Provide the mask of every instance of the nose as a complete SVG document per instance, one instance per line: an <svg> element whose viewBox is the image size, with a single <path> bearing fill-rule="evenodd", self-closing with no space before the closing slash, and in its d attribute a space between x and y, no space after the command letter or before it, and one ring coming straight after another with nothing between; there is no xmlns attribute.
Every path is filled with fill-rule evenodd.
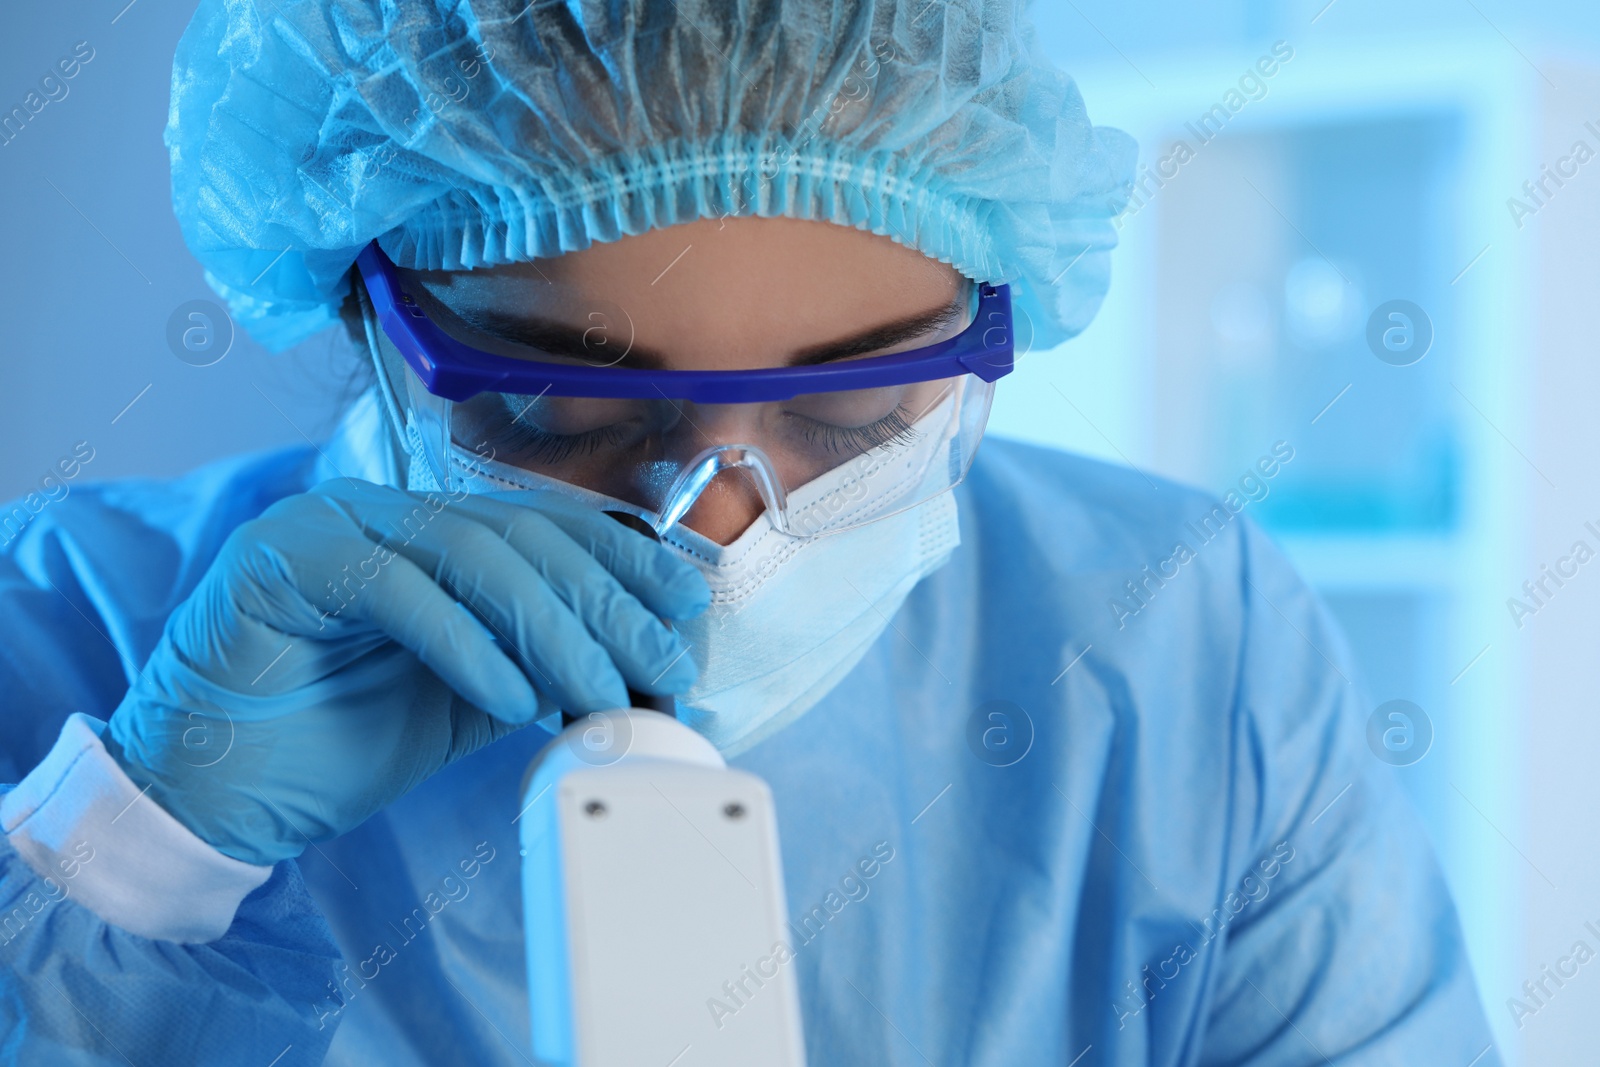
<svg viewBox="0 0 1600 1067"><path fill-rule="evenodd" d="M656 530L662 533L679 522L725 546L744 532L766 507L773 510L780 519L786 514L787 498L782 478L766 453L753 445L719 444L700 452L684 466L662 500Z"/></svg>
<svg viewBox="0 0 1600 1067"><path fill-rule="evenodd" d="M730 469L720 473L706 486L680 521L685 526L721 545L731 544L762 514L765 505L751 477L744 470Z"/></svg>

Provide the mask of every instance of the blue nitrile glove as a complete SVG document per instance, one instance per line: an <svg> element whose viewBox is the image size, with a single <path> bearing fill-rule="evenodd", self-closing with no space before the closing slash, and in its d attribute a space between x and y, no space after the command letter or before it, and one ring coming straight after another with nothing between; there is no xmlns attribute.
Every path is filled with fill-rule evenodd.
<svg viewBox="0 0 1600 1067"><path fill-rule="evenodd" d="M261 865L296 856L308 845L348 831L457 758L559 708L578 714L628 705L627 686L657 695L683 691L695 678L693 660L661 618L687 619L707 607L708 589L696 569L605 515L556 495L529 507L479 497L412 494L368 483L340 479L280 502L233 532L191 597L175 611L145 669L111 718L104 744L132 780L189 829L227 855Z"/></svg>

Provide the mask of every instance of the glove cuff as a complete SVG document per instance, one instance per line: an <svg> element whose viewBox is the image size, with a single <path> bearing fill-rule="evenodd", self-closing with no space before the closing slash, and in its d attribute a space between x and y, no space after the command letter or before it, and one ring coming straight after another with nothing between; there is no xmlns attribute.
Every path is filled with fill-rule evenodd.
<svg viewBox="0 0 1600 1067"><path fill-rule="evenodd" d="M0 800L0 825L14 848L37 874L54 882L105 921L142 937L179 942L210 942L222 936L231 924L240 901L269 878L272 869L231 858L207 844L141 791L109 755L100 739L107 723L82 713L67 718L55 745L40 764Z"/></svg>

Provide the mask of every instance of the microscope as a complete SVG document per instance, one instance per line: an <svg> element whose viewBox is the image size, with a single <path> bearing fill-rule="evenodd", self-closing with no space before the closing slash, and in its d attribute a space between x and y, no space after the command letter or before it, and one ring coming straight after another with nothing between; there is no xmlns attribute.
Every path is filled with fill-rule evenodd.
<svg viewBox="0 0 1600 1067"><path fill-rule="evenodd" d="M805 1058L774 808L770 789L760 777L728 767L712 743L676 719L672 700L629 693L634 707L574 717L528 767L521 791L519 822L532 1046L541 1067L801 1067Z"/></svg>

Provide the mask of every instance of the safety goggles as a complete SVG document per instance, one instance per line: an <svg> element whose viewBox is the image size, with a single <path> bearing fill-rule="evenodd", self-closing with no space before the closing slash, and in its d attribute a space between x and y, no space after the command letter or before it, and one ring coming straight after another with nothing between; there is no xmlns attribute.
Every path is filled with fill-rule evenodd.
<svg viewBox="0 0 1600 1067"><path fill-rule="evenodd" d="M774 528L797 537L829 533L904 510L951 488L964 477L987 420L994 384L1014 367L1011 294L1008 286L977 285L972 321L954 338L911 351L806 365L731 371L655 370L620 365L614 354L577 355L468 333L455 321L447 332L404 287L398 271L374 241L356 259L376 320L407 366L403 391L394 382L438 485L454 492L484 465L506 465L621 500L645 512L658 533L681 521L701 495L724 483L724 472L742 472L742 490L758 493Z"/></svg>

